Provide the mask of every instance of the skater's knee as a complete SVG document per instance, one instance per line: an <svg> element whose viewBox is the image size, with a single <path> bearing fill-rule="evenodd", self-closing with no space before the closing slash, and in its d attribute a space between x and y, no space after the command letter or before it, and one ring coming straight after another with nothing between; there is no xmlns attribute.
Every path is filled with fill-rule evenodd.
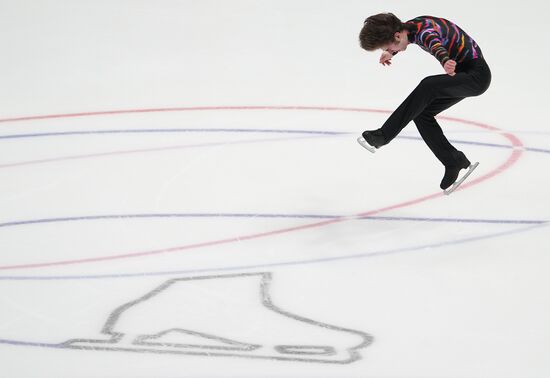
<svg viewBox="0 0 550 378"><path fill-rule="evenodd" d="M430 91L431 91L437 86L438 78L439 77L433 76L428 76L420 81L417 88L421 90Z"/></svg>
<svg viewBox="0 0 550 378"><path fill-rule="evenodd" d="M422 112L413 119L413 121L417 127L422 127L426 125L430 125L435 119L434 115L431 112L425 111Z"/></svg>

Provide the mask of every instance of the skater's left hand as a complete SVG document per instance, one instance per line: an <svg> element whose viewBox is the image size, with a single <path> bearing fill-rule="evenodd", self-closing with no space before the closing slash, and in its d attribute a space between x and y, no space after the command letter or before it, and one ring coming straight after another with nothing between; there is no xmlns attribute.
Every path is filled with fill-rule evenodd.
<svg viewBox="0 0 550 378"><path fill-rule="evenodd" d="M445 62L444 66L443 66L446 73L451 76L454 76L455 74L456 61L452 60L447 60L449 61Z"/></svg>
<svg viewBox="0 0 550 378"><path fill-rule="evenodd" d="M379 63L386 66L387 64L387 66L391 65L391 60L393 56L393 55L391 52L387 51L383 51L379 60Z"/></svg>

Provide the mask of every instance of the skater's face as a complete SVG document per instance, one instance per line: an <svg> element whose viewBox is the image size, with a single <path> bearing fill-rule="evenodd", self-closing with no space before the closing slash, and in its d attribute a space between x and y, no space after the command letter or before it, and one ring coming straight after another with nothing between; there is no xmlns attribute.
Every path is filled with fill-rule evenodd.
<svg viewBox="0 0 550 378"><path fill-rule="evenodd" d="M409 42L408 41L408 34L406 30L404 30L400 32L396 32L394 35L394 41L391 43L382 46L381 48L384 52L385 51L389 52L393 54L400 51L405 51Z"/></svg>

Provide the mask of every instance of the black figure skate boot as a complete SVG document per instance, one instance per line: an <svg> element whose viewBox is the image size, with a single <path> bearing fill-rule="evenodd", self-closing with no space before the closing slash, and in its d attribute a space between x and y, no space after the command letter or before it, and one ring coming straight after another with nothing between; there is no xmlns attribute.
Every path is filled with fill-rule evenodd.
<svg viewBox="0 0 550 378"><path fill-rule="evenodd" d="M364 131L360 137L357 140L360 145L369 151L373 153L382 146L386 144L386 140L385 137L380 129L375 130L370 130Z"/></svg>
<svg viewBox="0 0 550 378"><path fill-rule="evenodd" d="M457 188L472 172L478 165L479 163L477 162L473 164L467 159L463 152L459 151L458 150L456 158L456 163L452 165L445 166L445 173L443 178L440 184L440 188L444 190L445 194L449 194ZM469 169L458 181L459 172L463 169Z"/></svg>

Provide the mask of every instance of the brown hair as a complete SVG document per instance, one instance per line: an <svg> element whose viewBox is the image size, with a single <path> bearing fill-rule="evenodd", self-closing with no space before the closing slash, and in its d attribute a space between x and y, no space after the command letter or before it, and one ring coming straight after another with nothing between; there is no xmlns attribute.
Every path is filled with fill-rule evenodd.
<svg viewBox="0 0 550 378"><path fill-rule="evenodd" d="M359 36L360 46L367 51L373 51L388 43L392 43L394 40L394 34L405 29L405 27L401 20L391 13L381 13L368 17L365 21Z"/></svg>

